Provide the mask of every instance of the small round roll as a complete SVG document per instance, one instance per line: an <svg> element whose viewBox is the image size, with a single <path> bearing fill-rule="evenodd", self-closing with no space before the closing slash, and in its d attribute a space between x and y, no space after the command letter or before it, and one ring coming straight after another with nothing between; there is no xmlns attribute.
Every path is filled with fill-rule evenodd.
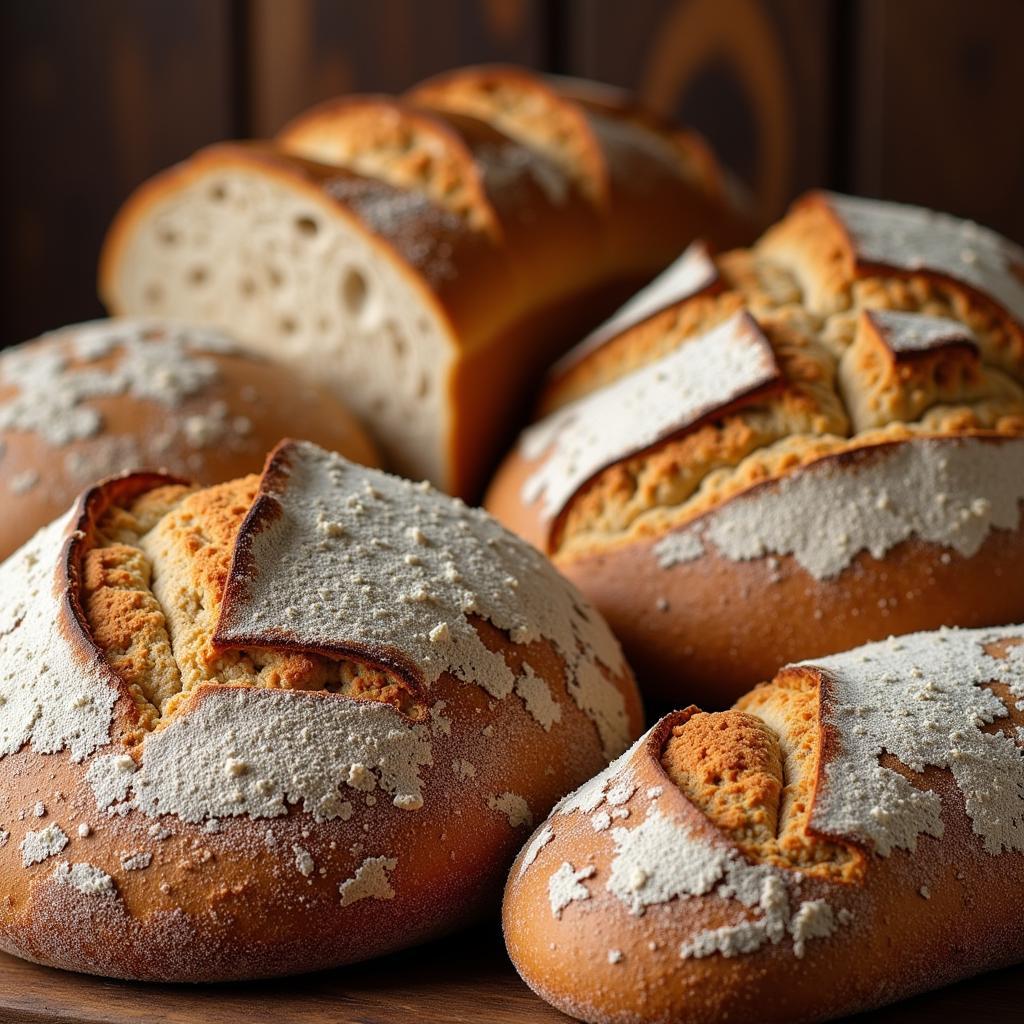
<svg viewBox="0 0 1024 1024"><path fill-rule="evenodd" d="M321 969L371 957L453 930L496 904L508 865L529 828L562 794L618 755L641 730L642 715L635 683L606 624L545 559L485 515L429 488L362 467L307 443L284 442L274 451L262 473L202 490L153 473L122 476L95 487L0 568L0 949L51 966L120 978L189 982L252 978Z"/></svg>
<svg viewBox="0 0 1024 1024"><path fill-rule="evenodd" d="M785 663L844 650L860 643L947 624L979 626L1017 621L1024 604L1024 250L985 228L926 210L817 192L805 197L752 248L715 256L693 245L667 273L554 368L540 402L542 417L524 433L491 484L485 505L500 521L536 545L596 604L619 636L645 691L671 707L692 699L720 708Z"/></svg>
<svg viewBox="0 0 1024 1024"><path fill-rule="evenodd" d="M527 985L558 1008L591 1024L720 1024L739 1021L817 1021L852 1014L1024 959L1018 908L1024 896L1024 757L1019 738L1024 719L1024 626L911 634L785 669L724 712L703 712L693 706L666 716L622 758L559 804L518 855L506 888L503 922L509 954Z"/></svg>
<svg viewBox="0 0 1024 1024"><path fill-rule="evenodd" d="M5 511L0 524L0 559L7 557L36 531L67 509L84 487L113 474L140 468L160 469L209 485L259 470L266 452L284 436L303 436L363 464L378 466L378 456L364 431L339 400L273 361L247 351L219 330L166 321L112 319L80 324L56 331L0 353L0 497Z"/></svg>

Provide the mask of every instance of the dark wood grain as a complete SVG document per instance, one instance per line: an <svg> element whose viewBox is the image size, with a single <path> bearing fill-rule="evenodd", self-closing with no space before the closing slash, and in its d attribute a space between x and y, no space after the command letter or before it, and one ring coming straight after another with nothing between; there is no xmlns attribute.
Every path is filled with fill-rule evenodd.
<svg viewBox="0 0 1024 1024"><path fill-rule="evenodd" d="M569 1020L534 996L518 978L505 956L496 929L484 928L434 944L349 969L277 981L201 987L132 985L53 971L0 955L0 1020L5 1024L229 1024L256 1024L265 1020L290 1024L520 1024L555 1024ZM951 1022L983 1020L988 1024L1020 1022L1024 968L1015 968L974 979L852 1020L859 1024L931 1024L940 1019Z"/></svg>
<svg viewBox="0 0 1024 1024"><path fill-rule="evenodd" d="M454 66L485 61L506 61L541 67L547 56L546 20L541 0L433 0L428 4L413 0L312 0L250 0L248 11L249 25L250 127L257 136L275 133L287 119L314 102L352 90L401 92L423 77Z"/></svg>
<svg viewBox="0 0 1024 1024"><path fill-rule="evenodd" d="M861 193L920 203L977 219L1024 243L1024 114L1024 65L1017 42L1024 34L1024 4L1017 0L899 0L860 0L849 43L856 51L851 188Z"/></svg>
<svg viewBox="0 0 1024 1024"><path fill-rule="evenodd" d="M0 345L26 339L45 329L101 314L95 286L97 254L110 218L129 190L147 177L207 143L233 134L231 76L231 6L228 0L114 0L19 0L0 4L0 135L4 140L4 159L0 160Z"/></svg>
<svg viewBox="0 0 1024 1024"><path fill-rule="evenodd" d="M698 129L709 138L722 157L752 187L762 221L774 219L797 192L826 180L830 157L829 118L834 89L834 3L806 3L801 0L631 0L627 5L613 0L572 0L567 71L629 87L653 107Z"/></svg>

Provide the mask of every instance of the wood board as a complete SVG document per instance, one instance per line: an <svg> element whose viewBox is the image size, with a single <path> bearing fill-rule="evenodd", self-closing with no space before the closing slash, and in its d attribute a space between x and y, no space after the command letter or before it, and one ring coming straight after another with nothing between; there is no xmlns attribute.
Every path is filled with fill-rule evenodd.
<svg viewBox="0 0 1024 1024"><path fill-rule="evenodd" d="M272 981L202 986L129 984L53 971L0 954L0 1023L5 1024L240 1024L328 1024L511 1024L555 1024L569 1020L534 996L518 978L503 953L499 934L487 927L373 962L331 972ZM1021 1021L1021 996L1024 991L1024 966L976 978L855 1019L858 1024L923 1024L938 1021L984 1020L988 1024L1007 1024Z"/></svg>

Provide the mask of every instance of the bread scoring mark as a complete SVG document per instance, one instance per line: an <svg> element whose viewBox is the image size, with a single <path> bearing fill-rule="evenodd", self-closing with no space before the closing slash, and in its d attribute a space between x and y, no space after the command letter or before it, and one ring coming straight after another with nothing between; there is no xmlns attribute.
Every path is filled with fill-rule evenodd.
<svg viewBox="0 0 1024 1024"><path fill-rule="evenodd" d="M115 701L129 690L104 662L94 643L79 601L81 555L93 523L115 498L174 481L156 474L139 474L117 479L86 493L65 516L49 525L0 566L0 730L0 759L29 744L40 754L69 750L73 761L79 762L109 741Z"/></svg>
<svg viewBox="0 0 1024 1024"><path fill-rule="evenodd" d="M919 207L822 192L821 199L846 232L860 274L873 273L882 267L912 272L929 272L945 276L955 283L964 282L980 294L1003 307L1019 324L1024 324L1024 284L1013 268L1024 262L1024 250L995 232L976 223Z"/></svg>
<svg viewBox="0 0 1024 1024"><path fill-rule="evenodd" d="M637 293L606 321L589 334L552 367L551 375L556 378L576 366L585 358L608 342L671 306L720 286L721 279L705 242L696 239L677 259L651 282Z"/></svg>
<svg viewBox="0 0 1024 1024"><path fill-rule="evenodd" d="M682 814L659 806L660 793L642 798L646 812L640 824L595 830L595 836L608 835L613 852L606 878L596 880L635 916L642 916L649 907L714 892L721 900L737 904L743 913L739 923L697 932L678 949L682 958L701 958L717 953L728 957L748 953L790 938L795 956L803 957L808 939L825 938L850 919L848 912L817 901L799 900L799 873L764 864L752 864L688 802L683 803ZM665 717L607 770L565 799L554 809L546 827L552 830L556 847L560 830L556 818L574 814L593 814L605 802L620 809L639 792L632 769L636 758L658 759L674 725L684 724L697 710L693 708Z"/></svg>
<svg viewBox="0 0 1024 1024"><path fill-rule="evenodd" d="M879 343L885 346L894 361L911 359L943 349L958 348L965 349L980 359L977 339L970 328L958 321L943 317L878 309L862 311L863 320Z"/></svg>
<svg viewBox="0 0 1024 1024"><path fill-rule="evenodd" d="M468 222L475 230L482 230L496 238L500 236L500 223L484 189L483 172L460 130L462 118L450 120L387 97L348 97L325 102L298 117L281 131L277 141L288 151L317 162L344 166L357 173L382 180L396 188L419 192ZM469 126L475 136L483 129L474 122ZM487 131L487 136L501 142L497 133Z"/></svg>
<svg viewBox="0 0 1024 1024"><path fill-rule="evenodd" d="M1024 850L1024 753L1014 737L985 728L1009 715L1007 707L987 684L1002 683L1017 700L1024 700L1024 647L1015 644L998 657L988 651L1001 641L1024 638L1024 626L976 630L947 630L909 635L804 664L821 675L823 688L823 723L834 728L841 742L827 751L810 824L823 835L846 836L868 844L884 857L897 847L914 851L919 835L943 835L942 802L937 792L916 788L907 778L879 762L883 752L896 758L915 773L931 767L949 770L963 795L966 813L987 854Z"/></svg>
<svg viewBox="0 0 1024 1024"><path fill-rule="evenodd" d="M512 669L504 657L486 645L473 619L482 619L507 635L515 646L548 641L566 664L566 685L571 698L593 721L609 757L620 752L628 741L625 701L611 679L626 672L621 651L608 629L540 554L502 529L488 515L419 485L355 465L305 443L286 442L270 458L255 506L240 530L215 636L218 645L257 648L285 643L326 654L365 657L407 673L426 691L445 673L482 688L495 700L512 696L521 678L529 695L530 676ZM321 601L308 600L318 587Z"/></svg>
<svg viewBox="0 0 1024 1024"><path fill-rule="evenodd" d="M863 551L880 560L899 543L914 538L954 550L967 559L977 553L992 530L1017 530L1024 493L1024 438L918 437L904 441L856 447L817 460L787 475L746 490L679 530L666 534L652 547L654 557L664 570L700 558L710 549L735 562L780 555L790 555L816 580L837 578Z"/></svg>
<svg viewBox="0 0 1024 1024"><path fill-rule="evenodd" d="M547 522L555 520L585 483L607 467L694 427L711 414L719 415L742 400L750 402L781 385L781 376L771 345L750 313L741 310L713 329L689 339L660 360L626 374L609 385L562 408L529 429L522 436L519 449L526 460L542 460L523 485L522 500L528 504L541 503L540 513Z"/></svg>

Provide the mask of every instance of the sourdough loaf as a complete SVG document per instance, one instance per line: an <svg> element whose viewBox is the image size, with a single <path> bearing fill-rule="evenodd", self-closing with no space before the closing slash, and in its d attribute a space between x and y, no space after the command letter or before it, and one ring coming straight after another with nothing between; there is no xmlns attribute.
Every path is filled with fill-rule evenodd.
<svg viewBox="0 0 1024 1024"><path fill-rule="evenodd" d="M451 930L492 904L524 832L563 794L623 750L640 731L641 712L633 680L606 625L543 557L482 514L432 490L354 464L306 443L285 442L271 455L263 474L200 490L155 474L132 474L98 485L0 568L0 949L53 966L122 978L198 981L278 975L364 959Z"/></svg>
<svg viewBox="0 0 1024 1024"><path fill-rule="evenodd" d="M666 717L613 765L561 802L524 848L510 874L504 905L504 928L510 954L527 984L557 1007L588 1022L805 1022L853 1013L1023 958L1019 908L1024 895L1024 657L1024 626L998 628L914 634L786 668L724 712L678 711Z"/></svg>
<svg viewBox="0 0 1024 1024"><path fill-rule="evenodd" d="M38 530L65 511L83 489L95 481L128 470L149 467L211 484L261 469L267 449L292 432L364 464L377 465L377 455L367 435L338 399L324 388L243 348L219 330L166 321L115 319L70 326L1 353L0 362L0 560L7 557Z"/></svg>
<svg viewBox="0 0 1024 1024"><path fill-rule="evenodd" d="M110 230L101 261L100 290L108 308L119 313L180 315L229 328L245 341L330 384L370 427L392 468L464 496L474 496L520 418L524 402L551 359L637 286L661 269L696 233L732 245L744 231L719 169L699 139L646 121L624 109L598 110L564 96L538 76L511 68L466 69L423 85L404 98L353 97L323 104L300 116L270 143L218 145L153 179L128 200Z"/></svg>
<svg viewBox="0 0 1024 1024"><path fill-rule="evenodd" d="M752 248L713 257L702 244L691 245L669 270L554 368L541 401L544 414L523 436L491 486L486 505L499 519L541 548L603 610L644 683L666 701L698 699L719 708L788 661L830 653L889 635L950 624L973 626L1019 621L1024 604L1024 535L1019 526L1024 494L1024 251L986 228L921 209L817 192L804 198Z"/></svg>

